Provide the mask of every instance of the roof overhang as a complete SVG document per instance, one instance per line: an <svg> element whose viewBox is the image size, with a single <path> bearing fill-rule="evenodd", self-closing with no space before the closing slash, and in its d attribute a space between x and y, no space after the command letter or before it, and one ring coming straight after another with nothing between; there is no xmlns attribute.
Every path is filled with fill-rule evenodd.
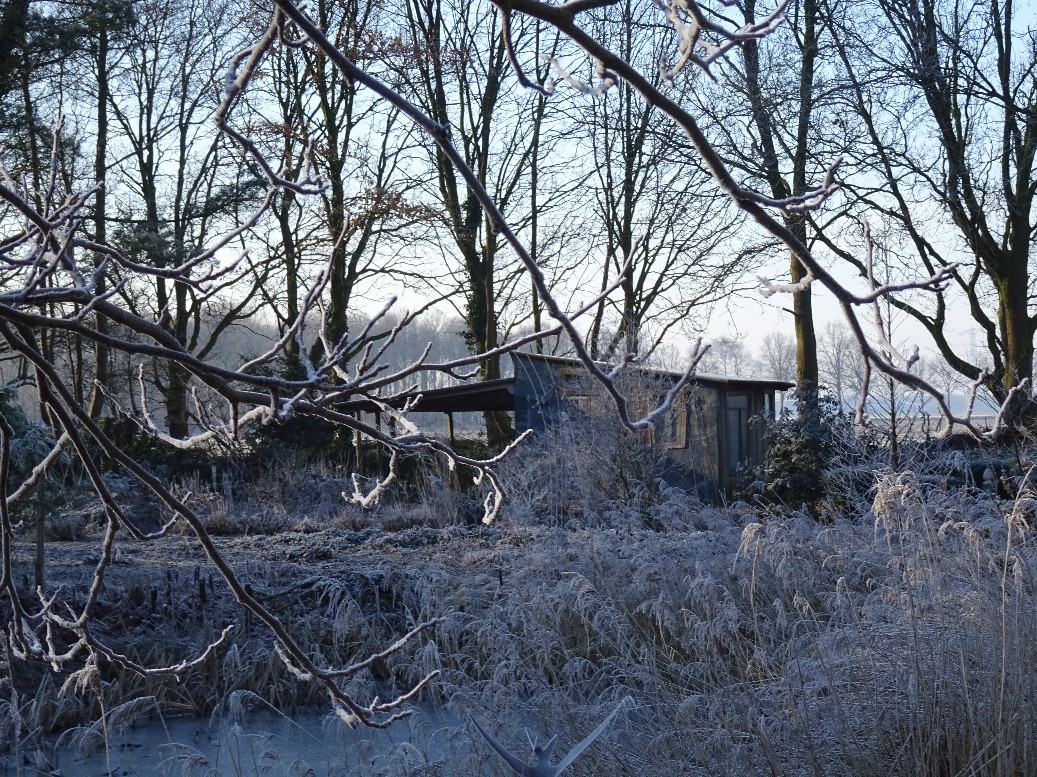
<svg viewBox="0 0 1037 777"><path fill-rule="evenodd" d="M761 390L784 391L795 387L795 382L779 380L696 372L692 384L723 386L744 389L756 388ZM535 361L541 361L551 365L575 368L584 368L584 363L575 358L523 352L512 353L512 358L517 357ZM675 382L683 377L683 373L630 364L628 368L630 372L648 375L660 381L669 380ZM606 371L612 370L615 366L604 362L595 362Z"/></svg>
<svg viewBox="0 0 1037 777"><path fill-rule="evenodd" d="M352 400L336 405L336 409L343 412L364 412L375 413L382 409L379 403L399 410L410 400L418 398L409 412L433 412L442 413L465 412L514 411L513 378L495 380L473 383L415 392L408 392L384 398L378 398L378 402L365 398Z"/></svg>

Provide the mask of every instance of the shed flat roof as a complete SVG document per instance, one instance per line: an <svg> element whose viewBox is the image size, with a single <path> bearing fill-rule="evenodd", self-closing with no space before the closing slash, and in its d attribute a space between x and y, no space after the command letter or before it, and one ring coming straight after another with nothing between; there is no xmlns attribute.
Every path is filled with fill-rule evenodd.
<svg viewBox="0 0 1037 777"><path fill-rule="evenodd" d="M751 385L772 390L786 390L795 386L794 382L779 380L696 372L693 382L708 384L747 386ZM520 352L512 354L513 358L518 357L541 361L562 366L583 368L583 362L575 358L541 354ZM671 378L675 381L682 377L683 373L641 366L635 363L630 365L629 370L637 370L661 377ZM603 369L607 370L615 366L604 362L595 362Z"/></svg>
<svg viewBox="0 0 1037 777"><path fill-rule="evenodd" d="M514 411L514 378L504 378L491 381L475 382L423 391L403 393L377 399L381 403L397 409L403 407L408 400L420 395L420 399L411 412L463 412ZM737 387L753 387L776 391L787 390L796 384L785 381L707 374L697 374L693 383ZM583 362L570 358L528 353L514 353L513 358L539 360L560 366L583 368ZM366 398L358 398L336 405L336 409L345 412L376 412L380 409L378 403ZM658 377L676 381L681 377L681 373L643 368L631 364L631 370L642 370ZM603 369L610 366L601 362Z"/></svg>
<svg viewBox="0 0 1037 777"><path fill-rule="evenodd" d="M408 393L378 399L384 404L397 409L403 407L406 402L416 396L420 396L418 403L413 407L412 412L461 412L472 411L477 412L501 410L508 411L514 410L513 377L488 381L478 382ZM374 413L380 409L376 403L368 399L357 399L335 406L339 410L345 412L361 411Z"/></svg>

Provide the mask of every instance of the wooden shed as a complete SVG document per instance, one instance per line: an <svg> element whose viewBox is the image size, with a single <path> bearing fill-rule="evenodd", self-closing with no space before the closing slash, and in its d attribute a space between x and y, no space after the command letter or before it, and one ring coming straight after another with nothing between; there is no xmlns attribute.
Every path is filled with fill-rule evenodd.
<svg viewBox="0 0 1037 777"><path fill-rule="evenodd" d="M761 465L764 457L763 424L750 422L755 417L772 417L775 411L775 394L789 389L794 385L788 382L706 374L698 374L692 385L686 388L666 418L655 430L655 444L661 453L659 476L672 485L679 485L708 502L733 494L739 467ZM593 411L597 402L595 390L581 364L574 360L534 354L516 353L513 357L515 371L512 388L516 431L547 428L582 411ZM656 402L681 376L677 373L639 369L640 383Z"/></svg>
<svg viewBox="0 0 1037 777"><path fill-rule="evenodd" d="M776 392L788 390L793 384L781 381L699 374L682 395L666 418L655 428L653 443L660 452L658 476L710 502L732 494L739 467L762 464L764 453L762 424L749 422L755 417L774 415ZM454 413L503 409L513 414L515 432L548 430L562 423L579 423L581 418L598 411L609 412L602 390L577 360L530 353L511 353L514 366L513 377L421 392L421 400L411 412L445 413L450 419ZM635 379L639 390L654 404L681 377L677 373L631 368L626 377ZM367 400L353 400L338 409L355 412L377 412L377 408ZM402 395L383 400L388 406L401 407L411 397Z"/></svg>

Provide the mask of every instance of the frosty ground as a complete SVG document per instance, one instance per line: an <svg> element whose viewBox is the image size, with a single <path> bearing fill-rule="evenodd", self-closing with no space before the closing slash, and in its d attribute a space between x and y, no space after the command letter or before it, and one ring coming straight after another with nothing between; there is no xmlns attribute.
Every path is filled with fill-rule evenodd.
<svg viewBox="0 0 1037 777"><path fill-rule="evenodd" d="M674 488L645 503L608 504L548 520L513 516L489 527L460 521L440 526L428 510L360 527L333 513L313 514L282 528L254 513L246 534L216 537L220 549L258 598L277 612L320 661L340 665L378 651L420 620L443 618L427 635L351 682L349 690L364 700L408 687L430 670L440 673L417 705L455 719L446 746L425 746L431 734L422 714L396 725L403 746L374 765L314 764L324 774L506 774L505 768L472 733L466 717L477 716L517 753L529 754L528 735L542 740L559 733L563 753L628 696L631 700L607 732L566 774L799 775L1032 774L1034 765L1037 635L1032 498L1005 500L976 489L924 483L910 473L881 475L865 509L856 515L815 517L747 502L708 508ZM199 670L174 681L107 672L101 691L109 731L155 714L241 716L251 709L328 711L320 691L291 676L273 650L269 635L237 608L188 535L146 543L120 542L98 617L107 638L134 659L158 665L186 658L227 623L236 624L236 641ZM13 750L27 755L42 747L44 726L88 742L85 725L101 717L97 693L59 693L64 676L12 662L16 693L4 709ZM88 530L81 540L47 543L47 584L75 591L92 575L97 543ZM16 548L18 570L33 569L28 536ZM213 527L238 530L224 506L211 510ZM268 763L270 773L290 774L298 765L286 760Z"/></svg>

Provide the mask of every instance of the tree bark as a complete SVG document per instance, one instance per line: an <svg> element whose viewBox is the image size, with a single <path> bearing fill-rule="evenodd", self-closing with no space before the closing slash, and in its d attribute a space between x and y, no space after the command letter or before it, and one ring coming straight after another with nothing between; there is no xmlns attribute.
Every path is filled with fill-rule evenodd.
<svg viewBox="0 0 1037 777"><path fill-rule="evenodd" d="M778 199L801 195L809 191L807 166L814 105L814 79L818 47L817 18L817 0L801 0L802 29L796 29L801 57L798 63L798 107L792 159L792 186L783 178L777 150L779 146L775 124L780 119L771 112L780 109L763 90L759 43L755 40L746 41L742 48L745 67L745 82L754 125L758 133L762 154L762 174L770 189L771 196ZM797 383L804 396L815 400L818 377L817 346L810 286L792 292L794 325L797 342ZM807 247L807 221L802 214L784 216L785 224L803 245ZM805 270L793 253L790 260L790 279L793 284L801 282L806 276ZM756 0L747 0L743 15L747 24L756 21Z"/></svg>

